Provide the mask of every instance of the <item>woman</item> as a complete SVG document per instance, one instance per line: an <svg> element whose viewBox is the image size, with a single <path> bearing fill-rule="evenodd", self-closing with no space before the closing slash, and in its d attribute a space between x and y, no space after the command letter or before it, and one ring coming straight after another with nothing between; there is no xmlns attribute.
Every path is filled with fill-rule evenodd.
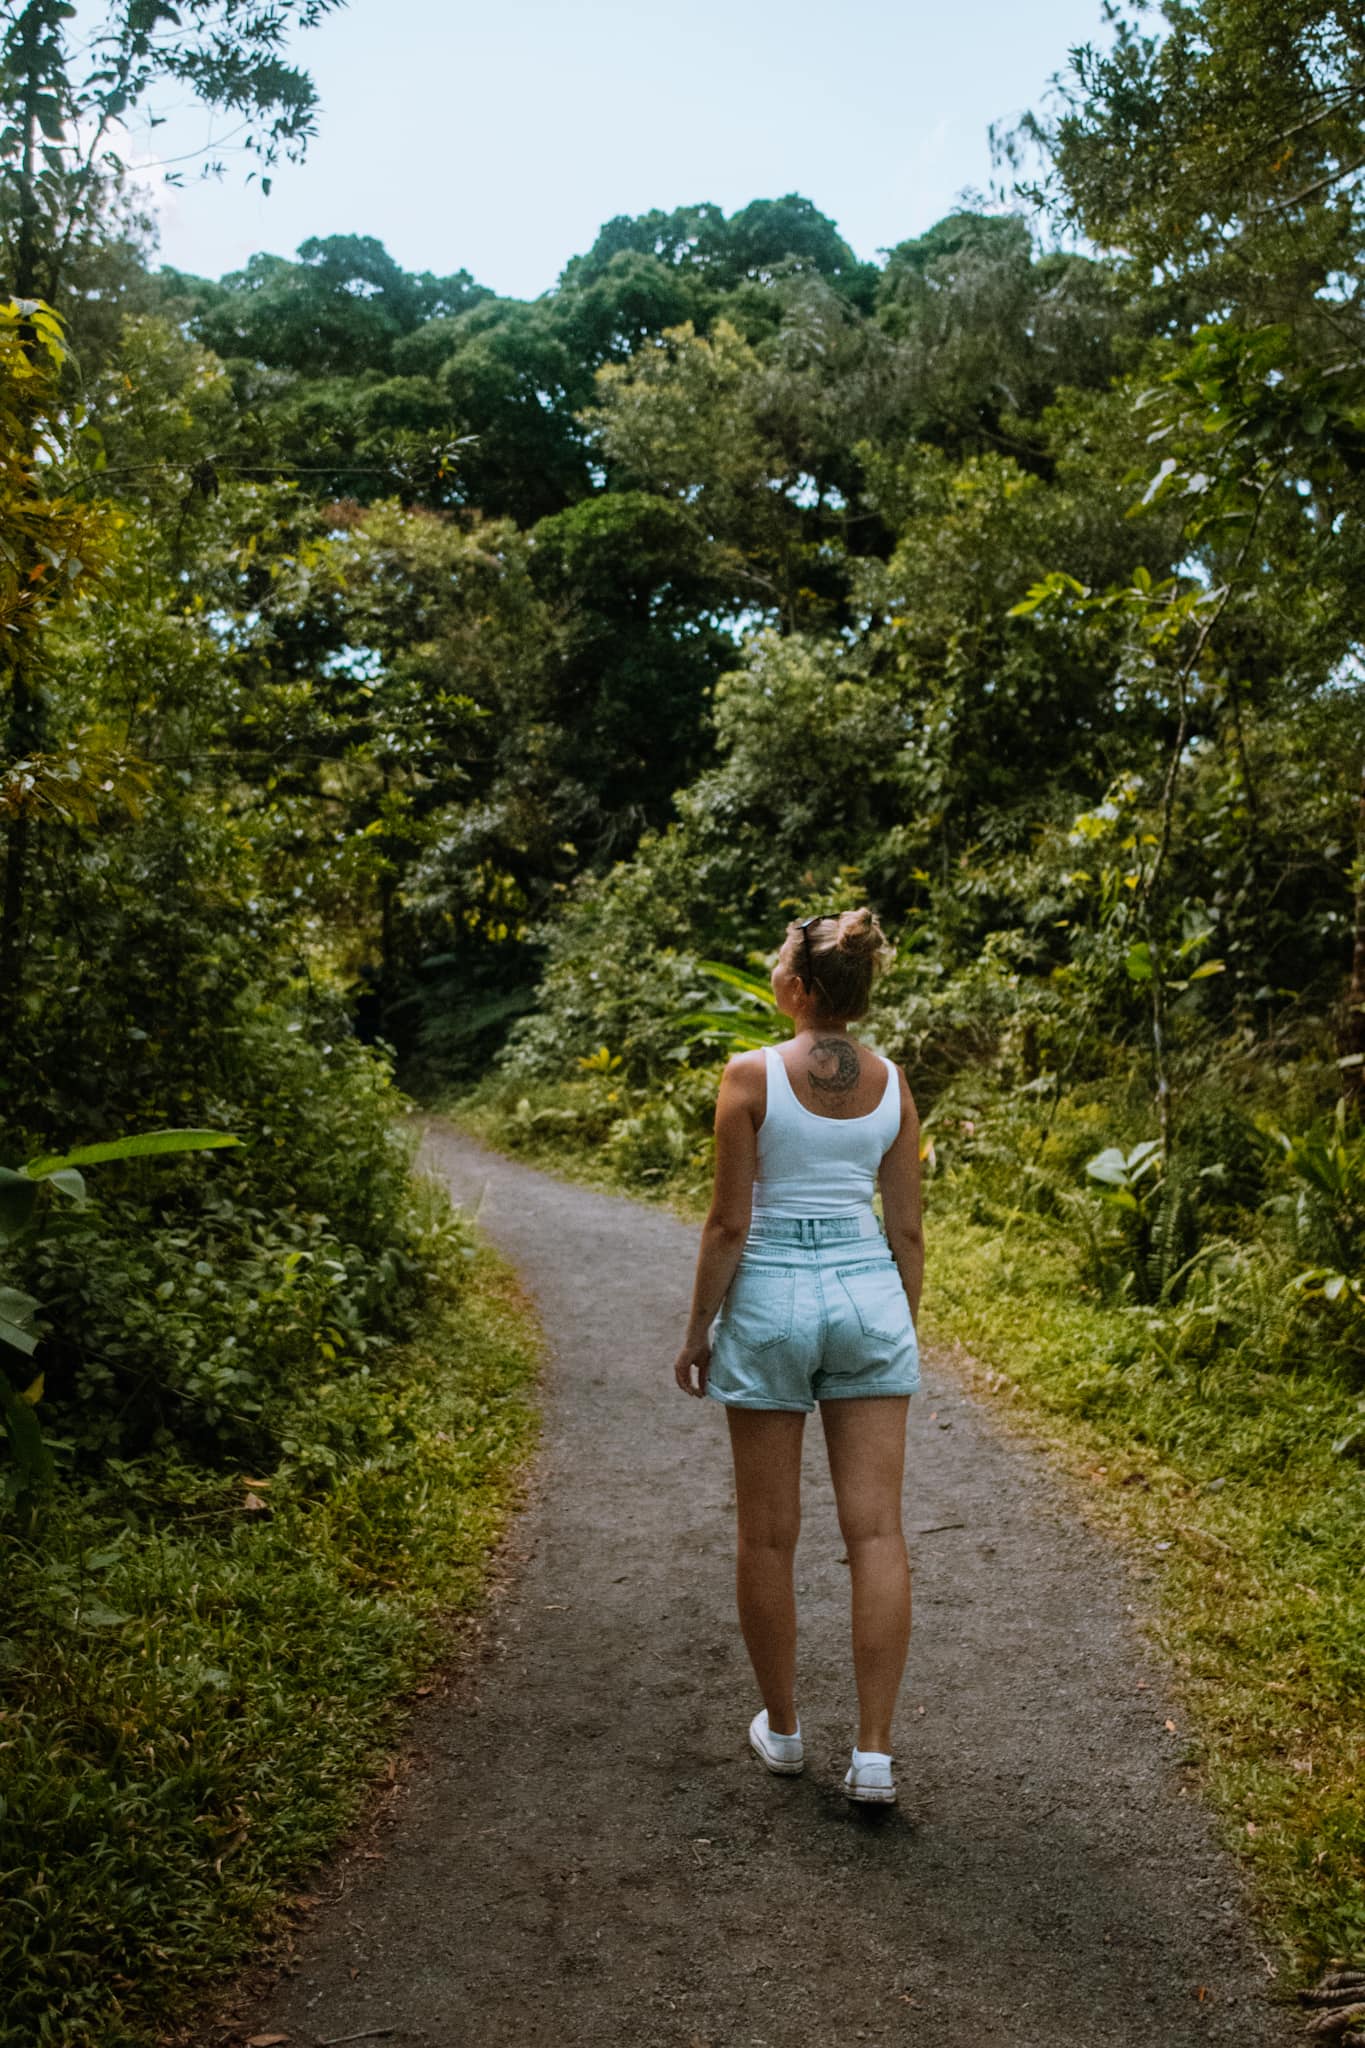
<svg viewBox="0 0 1365 2048"><path fill-rule="evenodd" d="M715 1188L701 1240L691 1317L674 1373L682 1390L725 1403L734 1461L738 1531L737 1594L741 1626L764 1704L749 1726L750 1744L769 1770L790 1775L803 1769L802 1737L794 1697L796 1621L793 1584L803 1423L818 1401L851 1577L853 1647L860 1729L843 1789L854 1801L893 1803L891 1724L910 1634L910 1576L900 1518L907 1404L920 1379L916 1331L923 1267L917 1114L902 1070L849 1037L848 1025L866 1014L874 975L890 956L880 926L866 907L790 924L771 977L776 1005L796 1026L790 1041L730 1059L717 1101ZM874 1181L881 1187L885 1235L872 1208Z"/></svg>

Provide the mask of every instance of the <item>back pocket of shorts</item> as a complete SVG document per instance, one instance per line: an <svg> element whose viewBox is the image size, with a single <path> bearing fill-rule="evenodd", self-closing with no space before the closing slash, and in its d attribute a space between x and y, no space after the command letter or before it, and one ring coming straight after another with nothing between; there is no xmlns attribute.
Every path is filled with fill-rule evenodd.
<svg viewBox="0 0 1365 2048"><path fill-rule="evenodd" d="M794 1323L795 1271L791 1268L740 1265L726 1297L723 1320L724 1326L735 1340L749 1350L759 1351L790 1339Z"/></svg>
<svg viewBox="0 0 1365 2048"><path fill-rule="evenodd" d="M908 1301L895 1261L887 1259L842 1266L836 1269L838 1279L866 1336L885 1340L895 1339L913 1330Z"/></svg>

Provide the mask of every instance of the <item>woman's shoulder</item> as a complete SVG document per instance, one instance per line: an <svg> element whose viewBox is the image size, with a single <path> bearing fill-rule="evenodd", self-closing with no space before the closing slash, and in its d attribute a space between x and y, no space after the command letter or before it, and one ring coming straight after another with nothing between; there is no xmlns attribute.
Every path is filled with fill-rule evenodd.
<svg viewBox="0 0 1365 2048"><path fill-rule="evenodd" d="M760 1091L766 1086L766 1060L768 1048L758 1048L734 1054L728 1058L722 1074L722 1082L730 1091L745 1095Z"/></svg>
<svg viewBox="0 0 1365 2048"><path fill-rule="evenodd" d="M766 1109L767 1086L766 1057L768 1048L761 1047L734 1054L727 1060L722 1076L722 1086L728 1098L743 1104L756 1123L761 1121Z"/></svg>

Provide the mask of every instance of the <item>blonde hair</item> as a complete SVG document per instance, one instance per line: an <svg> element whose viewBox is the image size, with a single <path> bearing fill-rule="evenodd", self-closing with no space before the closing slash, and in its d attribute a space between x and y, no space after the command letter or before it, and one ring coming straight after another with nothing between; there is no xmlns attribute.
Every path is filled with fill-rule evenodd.
<svg viewBox="0 0 1365 2048"><path fill-rule="evenodd" d="M854 910L831 914L803 930L800 921L790 922L783 944L790 970L803 980L819 1003L822 1014L831 1019L861 1019L869 1007L873 981L895 956L873 911L865 905Z"/></svg>

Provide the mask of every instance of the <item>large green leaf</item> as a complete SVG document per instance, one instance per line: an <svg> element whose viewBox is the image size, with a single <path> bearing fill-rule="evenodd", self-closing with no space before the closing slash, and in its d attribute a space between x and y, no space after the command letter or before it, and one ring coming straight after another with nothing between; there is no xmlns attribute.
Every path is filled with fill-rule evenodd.
<svg viewBox="0 0 1365 2048"><path fill-rule="evenodd" d="M30 1357L36 1349L38 1339L19 1324L9 1319L0 1308L0 1345L7 1345Z"/></svg>
<svg viewBox="0 0 1365 2048"><path fill-rule="evenodd" d="M22 1173L32 1179L51 1177L64 1169L112 1160L189 1152L240 1145L243 1141L235 1134L216 1130L168 1128L80 1146L62 1155L40 1155L26 1163Z"/></svg>
<svg viewBox="0 0 1365 2048"><path fill-rule="evenodd" d="M741 1050L752 1050L774 1042L775 1035L762 1019L737 1009L733 1011L688 1013L675 1019L679 1026L688 1030L692 1038L710 1036Z"/></svg>
<svg viewBox="0 0 1365 2048"><path fill-rule="evenodd" d="M699 969L710 977L736 989L769 1010L776 1011L770 984L754 975L719 962L704 960L698 963Z"/></svg>
<svg viewBox="0 0 1365 2048"><path fill-rule="evenodd" d="M1085 1166L1087 1175L1110 1186L1120 1187L1124 1185L1127 1174L1127 1160L1123 1152L1117 1147L1109 1147L1089 1160Z"/></svg>

